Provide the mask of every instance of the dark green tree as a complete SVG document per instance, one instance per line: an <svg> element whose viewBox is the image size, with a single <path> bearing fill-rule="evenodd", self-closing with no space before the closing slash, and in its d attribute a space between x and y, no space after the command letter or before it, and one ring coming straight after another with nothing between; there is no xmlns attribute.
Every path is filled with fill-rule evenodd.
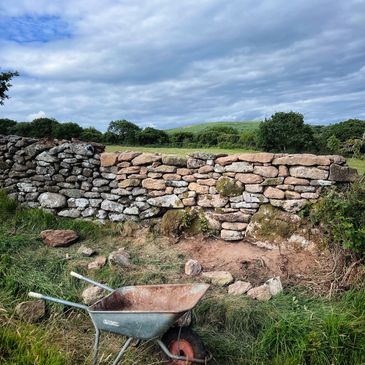
<svg viewBox="0 0 365 365"><path fill-rule="evenodd" d="M170 135L170 142L172 146L179 147L187 146L190 144L194 143L195 139L195 137L193 133L189 132L177 132Z"/></svg>
<svg viewBox="0 0 365 365"><path fill-rule="evenodd" d="M31 136L31 129L32 131L31 123L29 122L18 122L12 129L14 134L20 136L27 137Z"/></svg>
<svg viewBox="0 0 365 365"><path fill-rule="evenodd" d="M321 138L326 141L333 135L337 138L342 142L344 142L350 139L354 139L361 138L365 132L365 121L357 119L350 119L345 121L324 127L322 129L321 134Z"/></svg>
<svg viewBox="0 0 365 365"><path fill-rule="evenodd" d="M156 128L147 127L142 130L142 131L138 133L137 138L138 143L142 145L165 145L169 143L169 137L167 133L162 130L154 129Z"/></svg>
<svg viewBox="0 0 365 365"><path fill-rule="evenodd" d="M44 117L45 118L38 118L33 120L30 124L30 137L39 138L54 138L56 135L56 131L59 125L59 122L52 118L48 118Z"/></svg>
<svg viewBox="0 0 365 365"><path fill-rule="evenodd" d="M80 138L84 141L90 141L99 143L103 141L103 134L99 131L93 127L88 127L90 128L84 128L81 134Z"/></svg>
<svg viewBox="0 0 365 365"><path fill-rule="evenodd" d="M304 118L302 114L294 112L276 112L271 118L266 120L260 124L258 135L258 143L261 148L267 151L299 152L311 150L315 148L315 143L313 129L308 125L304 124Z"/></svg>
<svg viewBox="0 0 365 365"><path fill-rule="evenodd" d="M341 148L341 142L335 135L331 135L327 140L326 147L333 153L339 153Z"/></svg>
<svg viewBox="0 0 365 365"><path fill-rule="evenodd" d="M4 118L6 119L0 119L0 134L7 135L12 134L13 132L13 130L17 123L16 121L8 119Z"/></svg>
<svg viewBox="0 0 365 365"><path fill-rule="evenodd" d="M2 105L4 104L4 100L9 98L8 94L7 93L12 84L10 83L13 77L18 76L19 76L18 72L16 71L14 72L9 71L5 72L1 72L0 75L0 105Z"/></svg>
<svg viewBox="0 0 365 365"><path fill-rule="evenodd" d="M117 120L110 122L108 129L108 132L112 133L117 136L117 140L116 143L127 145L130 144L130 145L134 145L137 141L137 135L141 130L142 129L135 124L126 120Z"/></svg>
<svg viewBox="0 0 365 365"><path fill-rule="evenodd" d="M73 138L80 138L83 132L83 128L81 127L76 123L70 122L66 122L68 123L59 123L59 124L55 126L55 128L53 132L55 138L71 140Z"/></svg>

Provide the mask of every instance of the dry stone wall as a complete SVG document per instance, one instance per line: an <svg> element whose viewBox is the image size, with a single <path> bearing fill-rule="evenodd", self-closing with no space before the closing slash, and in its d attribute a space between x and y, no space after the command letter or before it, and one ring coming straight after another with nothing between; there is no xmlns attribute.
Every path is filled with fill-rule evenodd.
<svg viewBox="0 0 365 365"><path fill-rule="evenodd" d="M326 186L354 181L357 177L356 170L349 168L344 158L336 155L324 156L305 154L296 155L261 153L227 155L196 152L187 157L182 156L132 152L104 153L102 145L54 140L50 141L10 136L0 136L0 186L11 196L32 207L42 207L62 216L75 218L108 219L112 221L139 220L160 216L170 209L201 209L209 226L218 231L224 240L241 240L252 216L262 204L270 204L292 213L298 212L310 201L316 201Z"/></svg>

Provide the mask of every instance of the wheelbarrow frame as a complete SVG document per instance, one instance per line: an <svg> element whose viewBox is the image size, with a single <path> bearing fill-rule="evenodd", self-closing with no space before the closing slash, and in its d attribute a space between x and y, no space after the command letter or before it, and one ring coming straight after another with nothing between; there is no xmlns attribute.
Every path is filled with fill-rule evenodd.
<svg viewBox="0 0 365 365"><path fill-rule="evenodd" d="M29 292L29 296L35 298L53 302L84 310L88 313L95 329L95 339L93 349L93 360L92 364L96 365L100 346L100 337L102 331L120 334L125 336L123 330L119 330L120 322L124 320L120 315L125 315L131 322L138 317L143 323L143 318L148 318L151 322L151 316L155 316L155 320L163 318L165 322L161 326L162 331L166 330L165 332L170 328L172 323L182 316L194 307L200 299L190 308L184 312L156 311L151 312L147 311L110 311L94 310L93 307L97 302L90 306L85 305L33 292ZM205 364L211 359L211 355L204 359L189 358L172 354L167 347L161 340L159 336L153 330L138 337L132 336L133 330L126 340L112 364L117 365L120 361L133 340L137 339L139 341L144 340L149 341L153 341L158 345L168 358L172 360L179 360L201 364ZM108 286L97 282L91 279L71 271L70 275L78 279L82 280L99 287L111 293L99 301L102 301L116 292L121 292L123 295L123 291L135 287L122 287L115 290ZM199 284L203 286L203 295L210 286L206 284Z"/></svg>

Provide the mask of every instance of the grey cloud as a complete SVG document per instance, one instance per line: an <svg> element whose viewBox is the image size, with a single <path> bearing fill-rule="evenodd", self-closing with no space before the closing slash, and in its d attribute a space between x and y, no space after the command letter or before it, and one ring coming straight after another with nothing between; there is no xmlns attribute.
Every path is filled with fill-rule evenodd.
<svg viewBox="0 0 365 365"><path fill-rule="evenodd" d="M145 126L152 124L162 128L202 121L260 119L280 110L297 110L303 113L308 121L315 123L335 121L351 117L364 118L365 25L361 16L365 10L364 1L333 2L328 0L266 1L257 2L252 0L223 2L216 0L170 2L166 0L124 1L57 1L53 2L41 1L34 4L24 0L4 12L8 16L49 15L60 17L72 30L71 38L54 40L40 44L18 44L5 39L0 40L0 66L19 70L22 76L15 80L11 91L12 97L0 111L0 115L23 120L26 116L41 111L60 120L71 120L105 129L109 121L118 118L127 118Z"/></svg>

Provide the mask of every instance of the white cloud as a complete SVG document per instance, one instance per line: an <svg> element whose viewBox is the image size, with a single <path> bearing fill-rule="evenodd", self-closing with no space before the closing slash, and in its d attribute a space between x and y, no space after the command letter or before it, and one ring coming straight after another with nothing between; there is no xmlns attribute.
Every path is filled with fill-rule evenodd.
<svg viewBox="0 0 365 365"><path fill-rule="evenodd" d="M31 121L35 119L40 118L46 117L46 113L43 111L39 111L39 112L31 114L30 114L25 118L29 121Z"/></svg>

